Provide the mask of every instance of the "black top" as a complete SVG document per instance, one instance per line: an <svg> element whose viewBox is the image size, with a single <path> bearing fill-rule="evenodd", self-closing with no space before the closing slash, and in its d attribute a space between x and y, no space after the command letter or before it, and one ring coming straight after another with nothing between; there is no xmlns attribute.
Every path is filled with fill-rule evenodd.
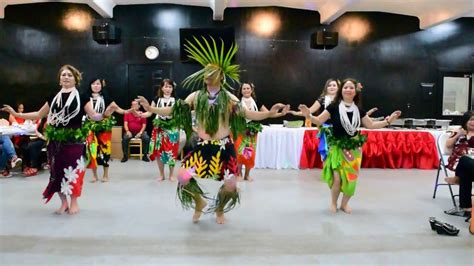
<svg viewBox="0 0 474 266"><path fill-rule="evenodd" d="M321 107L317 110L316 115L316 116L320 115L323 111L327 109L325 106L325 96L322 96L316 100L319 102L320 106ZM332 122L331 118L329 119L324 123L327 124L332 124Z"/></svg>
<svg viewBox="0 0 474 266"><path fill-rule="evenodd" d="M90 100L91 99L86 96L86 94L80 94L80 100L81 108L79 109L79 113L70 120L69 121L66 125L60 124L54 126L54 127L61 128L67 127L68 128L80 128L82 125L82 119L83 115L85 115L84 107ZM57 93L55 93L49 97L47 102L50 107L51 111L58 111L62 109L54 103L53 104L53 100ZM73 101L69 107L66 111L66 113L74 111L77 107L77 101ZM62 93L62 104L64 105L66 102L71 92L67 92L69 93Z"/></svg>
<svg viewBox="0 0 474 266"><path fill-rule="evenodd" d="M322 96L318 98L317 101L319 102L320 106L320 107L316 113L316 115L320 115L325 109L326 111L325 102L325 96Z"/></svg>
<svg viewBox="0 0 474 266"><path fill-rule="evenodd" d="M353 136L349 135L343 127L341 123L339 111L339 103L331 103L327 108L326 110L330 113L333 127L333 136L337 138L345 137L351 137ZM362 126L362 118L366 116L366 111L361 108L359 108L359 109L361 124ZM348 117L352 123L353 113L354 112L347 112Z"/></svg>

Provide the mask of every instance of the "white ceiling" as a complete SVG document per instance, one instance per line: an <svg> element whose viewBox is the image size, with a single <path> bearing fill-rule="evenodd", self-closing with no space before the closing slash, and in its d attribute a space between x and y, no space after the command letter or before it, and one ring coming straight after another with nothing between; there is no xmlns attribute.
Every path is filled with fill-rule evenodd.
<svg viewBox="0 0 474 266"><path fill-rule="evenodd" d="M43 1L37 0L30 1L22 0L0 0L0 18L4 18L4 10L7 5L47 2L66 2L87 4L104 17L113 17L113 8L117 5L169 3L176 4L208 7L213 10L214 20L224 20L224 12L225 8L264 6L277 6L319 11L321 17L321 23L328 25L346 12L355 11L376 11L415 16L419 18L420 22L420 28L426 28L462 17L474 17L474 0L185 0L175 1L153 0L76 0Z"/></svg>

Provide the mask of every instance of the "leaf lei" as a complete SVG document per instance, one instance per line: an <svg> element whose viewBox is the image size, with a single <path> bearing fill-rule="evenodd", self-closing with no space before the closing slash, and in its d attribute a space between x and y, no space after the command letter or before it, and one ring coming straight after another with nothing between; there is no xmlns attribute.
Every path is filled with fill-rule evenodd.
<svg viewBox="0 0 474 266"><path fill-rule="evenodd" d="M192 122L191 109L189 105L184 101L182 99L178 99L175 103L172 108L172 120L168 120L170 121L168 125L171 126L171 123L173 123L173 128L179 128L184 130L186 134L186 139L187 137L188 141L192 133Z"/></svg>
<svg viewBox="0 0 474 266"><path fill-rule="evenodd" d="M254 135L263 130L262 124L254 121L249 121L246 125L246 131L247 135Z"/></svg>
<svg viewBox="0 0 474 266"><path fill-rule="evenodd" d="M177 127L175 120L176 119L165 120L157 118L153 120L153 124L155 128L156 127L166 130L168 130L173 129Z"/></svg>
<svg viewBox="0 0 474 266"><path fill-rule="evenodd" d="M245 132L246 124L243 109L239 103L233 103L228 94L228 91L221 87L221 91L218 93L217 98L213 104L209 104L208 94L206 89L202 89L198 94L196 109L196 118L199 124L203 126L207 134L213 136L219 129L220 121L228 121L233 134L236 135L239 133Z"/></svg>
<svg viewBox="0 0 474 266"><path fill-rule="evenodd" d="M45 130L45 135L49 142L50 141L55 141L63 143L71 143L84 142L86 138L89 133L89 128L85 127L77 128L57 128L50 125L48 125Z"/></svg>
<svg viewBox="0 0 474 266"><path fill-rule="evenodd" d="M362 134L361 135L359 131L354 137L349 137L345 136L340 138L336 138L333 136L333 132L332 127L319 127L320 130L325 132L328 140L328 145L331 146L336 146L342 149L352 150L355 149L362 147L365 142L366 142L367 138L367 136Z"/></svg>
<svg viewBox="0 0 474 266"><path fill-rule="evenodd" d="M117 123L115 119L115 117L111 116L100 121L96 121L88 119L84 122L83 126L96 133L103 132L111 131L113 126Z"/></svg>

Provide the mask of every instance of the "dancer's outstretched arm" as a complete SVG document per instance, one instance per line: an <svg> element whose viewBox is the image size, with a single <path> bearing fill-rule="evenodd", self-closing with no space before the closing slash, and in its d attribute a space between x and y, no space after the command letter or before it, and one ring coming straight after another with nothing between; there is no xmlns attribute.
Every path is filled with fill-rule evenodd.
<svg viewBox="0 0 474 266"><path fill-rule="evenodd" d="M256 111L244 110L244 116L248 119L255 121L258 121L263 120L267 118L274 117L279 117L285 115L289 110L289 105L285 105L281 103L276 103L278 104L273 105L271 109L266 111Z"/></svg>
<svg viewBox="0 0 474 266"><path fill-rule="evenodd" d="M316 112L320 109L321 105L317 99L310 108L309 106L309 110L311 114L315 113ZM290 111L289 113L296 116L306 116L300 111Z"/></svg>
<svg viewBox="0 0 474 266"><path fill-rule="evenodd" d="M123 109L116 104L115 101L114 101L109 104L115 107L115 112L120 114L123 115L127 113L128 113L132 112L132 108L128 109L127 110Z"/></svg>
<svg viewBox="0 0 474 266"><path fill-rule="evenodd" d="M116 105L114 105L110 104L106 109L104 113L105 114L100 114L94 111L91 101L90 101L84 106L84 110L89 118L95 121L100 121L107 117L111 116L112 114L116 109Z"/></svg>
<svg viewBox="0 0 474 266"><path fill-rule="evenodd" d="M281 117L285 115L290 112L290 106L288 105L287 104L286 109L283 109L282 112L279 112L275 114L272 116L270 117L272 118L276 118ZM270 111L265 107L267 106L262 105L259 111L262 112L266 112Z"/></svg>
<svg viewBox="0 0 474 266"><path fill-rule="evenodd" d="M142 96L137 96L137 99L134 99L148 112L154 113L165 116L171 115L172 111L172 107L152 107L146 99Z"/></svg>
<svg viewBox="0 0 474 266"><path fill-rule="evenodd" d="M370 129L377 129L382 128L388 126L394 121L401 115L401 111L397 110L398 111L394 111L389 117L382 121L374 121L367 115L362 118L362 125L367 128Z"/></svg>
<svg viewBox="0 0 474 266"><path fill-rule="evenodd" d="M310 110L307 106L302 104L298 107L301 112L305 117L306 119L310 119L312 123L318 126L319 126L326 122L330 117L330 113L326 110L323 111L320 115L316 117L312 116Z"/></svg>
<svg viewBox="0 0 474 266"><path fill-rule="evenodd" d="M47 116L50 108L49 104L46 102L41 108L41 109L35 112L21 113L16 112L12 107L8 105L4 105L4 107L0 109L2 111L8 112L9 113L15 117L31 120L37 120Z"/></svg>

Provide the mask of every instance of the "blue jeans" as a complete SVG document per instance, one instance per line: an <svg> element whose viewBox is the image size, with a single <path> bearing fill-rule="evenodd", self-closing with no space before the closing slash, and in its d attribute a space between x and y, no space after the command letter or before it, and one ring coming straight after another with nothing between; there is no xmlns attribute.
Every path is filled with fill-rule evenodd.
<svg viewBox="0 0 474 266"><path fill-rule="evenodd" d="M1 145L0 154L0 169L4 169L6 165L8 159L12 158L17 155L16 154L13 143L12 142L9 136L0 136L0 147Z"/></svg>

